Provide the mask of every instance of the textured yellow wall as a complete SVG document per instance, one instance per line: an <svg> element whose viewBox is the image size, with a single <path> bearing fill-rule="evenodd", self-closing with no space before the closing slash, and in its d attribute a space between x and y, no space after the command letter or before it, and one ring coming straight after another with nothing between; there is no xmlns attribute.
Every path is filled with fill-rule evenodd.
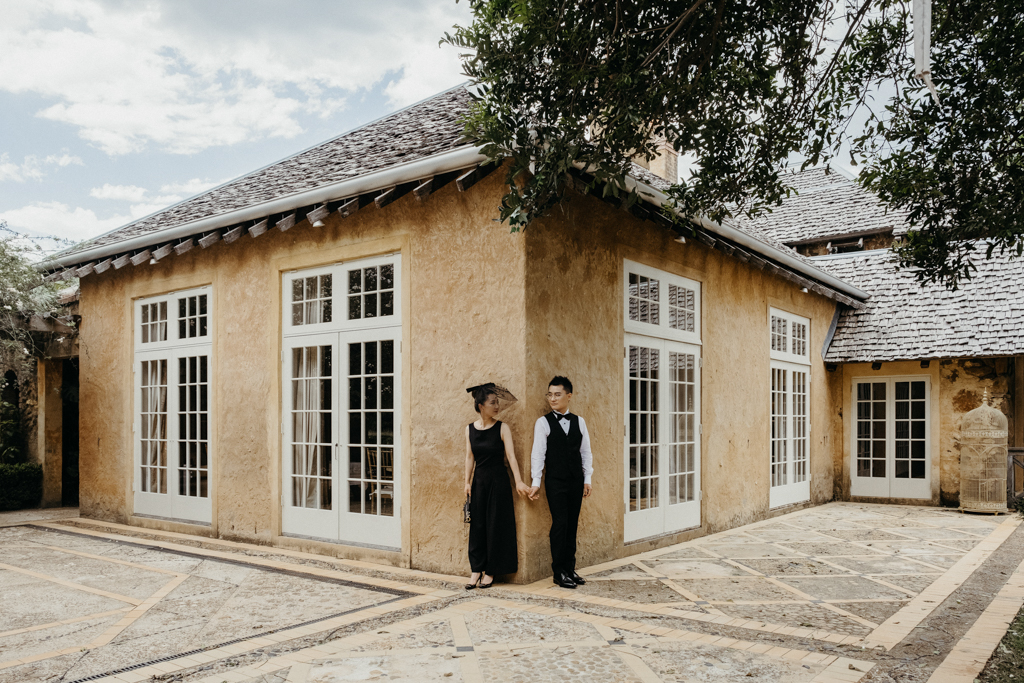
<svg viewBox="0 0 1024 683"><path fill-rule="evenodd" d="M591 198L575 197L520 235L492 221L504 179L496 172L465 194L450 185L421 203L409 195L380 211L371 206L346 219L331 217L324 228L312 229L305 221L290 230L170 257L156 265L131 266L82 279L82 332L81 443L82 511L85 516L281 545L450 573L467 572L466 527L461 521L465 425L476 417L464 388L487 380L505 384L522 400L499 417L511 426L522 474L528 481L533 422L547 410L543 397L552 374L567 374L577 386L572 409L588 419L595 455L594 495L583 505L579 561L586 565L768 517L769 371L768 308L773 306L811 318L812 503L831 499L838 421L835 392L820 360L820 350L834 311L834 303L695 243L676 244L667 232ZM403 419L402 448L403 542L400 554L280 537L281 275L286 271L394 252L403 253ZM626 258L702 282L703 302L703 507L702 528L623 546L623 379L622 260ZM213 525L210 529L132 517L132 300L205 284L214 286ZM549 573L547 504L542 496L538 502L516 501L521 583Z"/></svg>
<svg viewBox="0 0 1024 683"><path fill-rule="evenodd" d="M543 396L551 376L563 373L574 382L573 410L586 418L595 456L594 493L584 504L581 516L578 561L582 566L659 547L693 536L729 528L769 516L769 308L773 306L811 319L811 502L822 503L833 497L833 459L840 422L820 352L835 309L833 303L693 241L677 244L668 232L592 198L575 197L526 231L527 371L529 392L524 407L528 424L547 411ZM702 422L702 528L623 545L624 378L623 373L623 258L702 282ZM550 518L544 496L529 509L530 577L550 572L547 533Z"/></svg>
<svg viewBox="0 0 1024 683"><path fill-rule="evenodd" d="M845 415L851 416L843 425L844 438L840 457L836 462L836 472L842 472L841 491L837 498L850 500L850 470L852 459L855 408L852 397L852 379L865 377L926 376L931 379L931 438L930 445L932 498L926 501L911 499L896 502L953 506L959 506L960 452L959 432L961 419L968 412L979 406L986 389L992 399L992 405L1007 415L1011 435L1013 431L1013 395L1014 363L1012 358L991 358L987 359L951 359L930 361L928 368L922 368L919 361L884 362L879 370L871 370L871 363L854 363L845 365L842 370L843 380L842 398Z"/></svg>

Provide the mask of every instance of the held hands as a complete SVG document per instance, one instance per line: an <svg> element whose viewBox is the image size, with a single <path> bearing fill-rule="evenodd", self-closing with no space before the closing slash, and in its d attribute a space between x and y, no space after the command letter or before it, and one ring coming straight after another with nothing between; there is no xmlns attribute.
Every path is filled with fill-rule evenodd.
<svg viewBox="0 0 1024 683"><path fill-rule="evenodd" d="M528 489L528 496L530 500L537 500L539 497L539 492L540 486L533 486Z"/></svg>
<svg viewBox="0 0 1024 683"><path fill-rule="evenodd" d="M516 484L516 489L517 493L520 497L524 496L529 496L531 492L531 488L521 481Z"/></svg>

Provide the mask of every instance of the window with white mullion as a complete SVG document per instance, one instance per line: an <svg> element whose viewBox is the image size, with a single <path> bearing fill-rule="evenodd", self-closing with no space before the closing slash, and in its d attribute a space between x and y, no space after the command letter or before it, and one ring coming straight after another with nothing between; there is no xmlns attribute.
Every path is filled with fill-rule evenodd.
<svg viewBox="0 0 1024 683"><path fill-rule="evenodd" d="M773 367L771 371L772 382L771 391L771 486L780 486L788 483L787 472L787 467L789 448L789 431L788 427L789 413L788 406L789 398L786 369Z"/></svg>
<svg viewBox="0 0 1024 683"><path fill-rule="evenodd" d="M140 394L141 400L139 408L141 429L139 434L141 487L142 492L164 494L167 490L167 424L168 412L167 359L143 360L140 364Z"/></svg>
<svg viewBox="0 0 1024 683"><path fill-rule="evenodd" d="M809 432L808 409L808 381L809 373L805 371L791 370L792 384L791 402L792 406L792 434L793 460L792 479L794 483L806 482L808 478Z"/></svg>
<svg viewBox="0 0 1024 683"><path fill-rule="evenodd" d="M769 401L770 419L769 456L770 508L809 500L809 444L810 422L809 408L810 364L809 343L810 323L809 319L771 307L768 324L770 371Z"/></svg>
<svg viewBox="0 0 1024 683"><path fill-rule="evenodd" d="M660 374L661 349L641 346L629 346L630 375L629 380L629 481L629 511L643 510L658 506L659 434L658 411L658 400L661 379Z"/></svg>
<svg viewBox="0 0 1024 683"><path fill-rule="evenodd" d="M688 343L700 343L700 283L680 276L630 261L624 261L624 288L623 295L625 331L667 339L672 339Z"/></svg>

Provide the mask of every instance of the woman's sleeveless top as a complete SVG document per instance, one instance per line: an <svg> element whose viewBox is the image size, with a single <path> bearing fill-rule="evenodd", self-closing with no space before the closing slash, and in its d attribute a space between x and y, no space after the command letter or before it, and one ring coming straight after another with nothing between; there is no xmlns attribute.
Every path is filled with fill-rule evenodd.
<svg viewBox="0 0 1024 683"><path fill-rule="evenodd" d="M505 449L501 436L501 421L496 421L494 425L485 430L478 430L472 422L469 427L470 446L478 469L503 466Z"/></svg>

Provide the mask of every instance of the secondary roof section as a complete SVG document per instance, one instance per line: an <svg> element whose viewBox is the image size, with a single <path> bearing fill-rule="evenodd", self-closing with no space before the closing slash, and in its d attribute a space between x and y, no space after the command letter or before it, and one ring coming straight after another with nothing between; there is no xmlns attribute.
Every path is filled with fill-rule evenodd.
<svg viewBox="0 0 1024 683"><path fill-rule="evenodd" d="M976 273L955 292L937 284L919 285L911 270L897 270L893 254L888 249L811 258L816 265L870 293L870 298L861 310L848 309L842 312L825 360L832 363L849 362L869 362L1018 355L1024 353L1024 337L1019 325L1024 316L1024 261L994 254L991 261L979 260Z"/></svg>

